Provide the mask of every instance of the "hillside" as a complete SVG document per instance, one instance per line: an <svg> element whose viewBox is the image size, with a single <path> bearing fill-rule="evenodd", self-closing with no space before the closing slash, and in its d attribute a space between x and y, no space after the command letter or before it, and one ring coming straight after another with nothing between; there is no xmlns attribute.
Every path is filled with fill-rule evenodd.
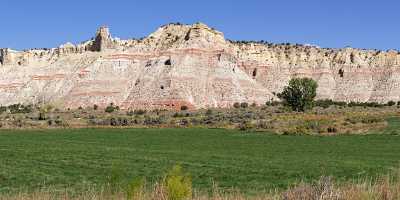
<svg viewBox="0 0 400 200"><path fill-rule="evenodd" d="M230 107L236 102L244 102L262 104L273 99L277 100L276 93L280 92L292 77L311 77L319 83L318 98L339 101L379 102L400 101L400 53L396 51L361 50L352 48L336 49L327 49L304 45L276 44L244 42L234 42L225 39L222 33L198 22L192 25L170 24L162 27L142 40L124 40L113 38L107 27L102 27L98 30L94 39L76 45L69 43L50 49L34 49L22 51L7 49L0 49L0 104L5 105L16 103L34 104L41 103L51 103L67 108L73 108L97 105L103 107L112 102L124 109L133 108L149 109L162 108L178 109L183 105L193 108L218 107Z"/></svg>

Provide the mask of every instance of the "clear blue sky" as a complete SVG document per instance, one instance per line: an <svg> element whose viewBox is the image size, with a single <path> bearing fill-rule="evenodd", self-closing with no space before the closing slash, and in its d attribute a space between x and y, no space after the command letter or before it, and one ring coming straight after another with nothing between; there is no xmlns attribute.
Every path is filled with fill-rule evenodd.
<svg viewBox="0 0 400 200"><path fill-rule="evenodd" d="M394 0L231 0L99 0L1 0L0 5L0 47L8 47L16 49L23 49L37 47L54 47L69 41L75 43L83 41L92 37L98 26L103 25L108 25L113 35L122 38L138 38L148 35L161 25L171 22L193 23L201 21L225 33L226 38L237 40L264 40L277 43L287 42L294 43L306 43L318 45L324 47L340 47L351 46L359 48L385 49L400 49L400 0Z"/></svg>

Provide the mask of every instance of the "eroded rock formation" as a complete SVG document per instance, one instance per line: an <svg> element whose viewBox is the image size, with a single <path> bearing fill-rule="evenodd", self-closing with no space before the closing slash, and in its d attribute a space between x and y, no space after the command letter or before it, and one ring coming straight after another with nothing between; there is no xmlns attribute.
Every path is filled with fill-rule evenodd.
<svg viewBox="0 0 400 200"><path fill-rule="evenodd" d="M342 101L377 102L400 101L400 54L396 51L359 50L350 48L340 49L327 49L303 45L278 44L227 41L223 34L201 23L191 25L170 24L159 28L156 32L141 40L123 40L112 38L107 27L102 27L98 30L95 38L77 45L68 43L57 48L49 49L15 51L8 49L0 49L0 104L5 105L15 103L50 103L69 108L98 105L105 106L112 102L126 109L152 109L157 108L178 109L184 104L190 108L223 107L231 106L235 102L244 102L262 104L276 98L275 94L281 91L291 77L311 77L319 83L318 98Z"/></svg>

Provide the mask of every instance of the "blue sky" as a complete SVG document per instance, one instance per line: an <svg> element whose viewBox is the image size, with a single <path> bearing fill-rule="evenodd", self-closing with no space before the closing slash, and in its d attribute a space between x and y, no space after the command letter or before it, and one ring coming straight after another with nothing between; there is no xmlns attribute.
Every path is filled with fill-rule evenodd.
<svg viewBox="0 0 400 200"><path fill-rule="evenodd" d="M108 25L113 35L122 38L137 38L146 36L157 29L161 25L171 22L193 23L200 21L225 33L226 38L237 40L265 40L270 42L281 43L285 42L314 44L323 47L331 47L336 48L350 46L358 48L379 49L400 49L400 1L396 0L271 0L157 0L150 1L126 0L1 0L0 5L0 47L8 47L16 49L47 47L54 47L69 41L75 43L90 39L99 25Z"/></svg>

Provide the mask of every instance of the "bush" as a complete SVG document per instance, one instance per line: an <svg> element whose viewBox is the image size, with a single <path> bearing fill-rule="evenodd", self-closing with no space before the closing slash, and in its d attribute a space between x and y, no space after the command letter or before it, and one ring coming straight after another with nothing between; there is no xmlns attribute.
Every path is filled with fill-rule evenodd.
<svg viewBox="0 0 400 200"><path fill-rule="evenodd" d="M251 123L246 121L247 122L243 122L238 125L239 130L244 131L246 131L254 128Z"/></svg>
<svg viewBox="0 0 400 200"><path fill-rule="evenodd" d="M147 111L146 110L138 109L134 111L134 114L137 115L142 115L146 114Z"/></svg>
<svg viewBox="0 0 400 200"><path fill-rule="evenodd" d="M293 111L303 112L307 109L311 109L313 105L313 101L316 96L316 90L318 86L316 82L313 80L309 78L294 78L289 81L289 85L284 88L283 92L278 94L279 98L284 101L284 104L292 108Z"/></svg>
<svg viewBox="0 0 400 200"><path fill-rule="evenodd" d="M110 113L115 112L113 111L119 110L119 107L117 106L115 107L113 103L110 103L110 105L106 107L105 112Z"/></svg>
<svg viewBox="0 0 400 200"><path fill-rule="evenodd" d="M181 166L180 165L176 165L168 172L165 178L165 185L168 197L169 200L181 200L188 199L192 198L192 183L191 179L188 175L184 173Z"/></svg>
<svg viewBox="0 0 400 200"><path fill-rule="evenodd" d="M134 111L130 110L129 111L128 110L126 114L129 116L133 116L135 114Z"/></svg>
<svg viewBox="0 0 400 200"><path fill-rule="evenodd" d="M267 106L277 106L281 104L281 102L277 101L268 101L264 104Z"/></svg>
<svg viewBox="0 0 400 200"><path fill-rule="evenodd" d="M336 101L335 101L328 99L324 99L322 100L316 100L314 103L314 105L319 107L326 108L327 108L333 105L340 106L346 106L347 104L346 102Z"/></svg>
<svg viewBox="0 0 400 200"><path fill-rule="evenodd" d="M7 110L7 107L3 106L0 106L0 114L1 114Z"/></svg>
<svg viewBox="0 0 400 200"><path fill-rule="evenodd" d="M319 100L315 101L314 105L318 107L327 108L331 106L332 104L333 106L333 101L331 100L325 99L327 100Z"/></svg>
<svg viewBox="0 0 400 200"><path fill-rule="evenodd" d="M175 112L177 113L174 113L172 117L176 118L180 118L185 116L184 113L179 112Z"/></svg>
<svg viewBox="0 0 400 200"><path fill-rule="evenodd" d="M21 113L31 113L33 109L32 106L32 105L15 104L14 104L12 105L10 105L7 107L2 107L0 110L2 110L3 112L7 110L8 107L8 109L10 112L10 113L14 114ZM1 114L1 111L0 112Z"/></svg>
<svg viewBox="0 0 400 200"><path fill-rule="evenodd" d="M240 105L241 108L247 108L248 107L248 103L244 102L243 101Z"/></svg>
<svg viewBox="0 0 400 200"><path fill-rule="evenodd" d="M63 121L60 117L61 116L57 116L56 120L54 120L54 122L57 126L61 126L65 125Z"/></svg>
<svg viewBox="0 0 400 200"><path fill-rule="evenodd" d="M131 181L128 185L126 189L127 200L130 200L143 199L144 194L144 179L142 178L138 178L140 179L135 179Z"/></svg>
<svg viewBox="0 0 400 200"><path fill-rule="evenodd" d="M208 109L205 113L205 115L207 115L208 116L213 114L213 110L212 109Z"/></svg>
<svg viewBox="0 0 400 200"><path fill-rule="evenodd" d="M234 109L235 108L240 108L240 103L236 102L233 104Z"/></svg>
<svg viewBox="0 0 400 200"><path fill-rule="evenodd" d="M387 104L387 106L393 106L397 104L393 101L389 101Z"/></svg>
<svg viewBox="0 0 400 200"><path fill-rule="evenodd" d="M188 106L184 105L182 106L181 106L180 110L183 111L184 111L188 110Z"/></svg>
<svg viewBox="0 0 400 200"><path fill-rule="evenodd" d="M114 112L115 110L115 108L111 106L107 106L105 110L105 112L110 113Z"/></svg>
<svg viewBox="0 0 400 200"><path fill-rule="evenodd" d="M351 102L347 105L350 107L354 107L358 106L363 107L382 107L385 105L383 104L378 103L376 102Z"/></svg>

